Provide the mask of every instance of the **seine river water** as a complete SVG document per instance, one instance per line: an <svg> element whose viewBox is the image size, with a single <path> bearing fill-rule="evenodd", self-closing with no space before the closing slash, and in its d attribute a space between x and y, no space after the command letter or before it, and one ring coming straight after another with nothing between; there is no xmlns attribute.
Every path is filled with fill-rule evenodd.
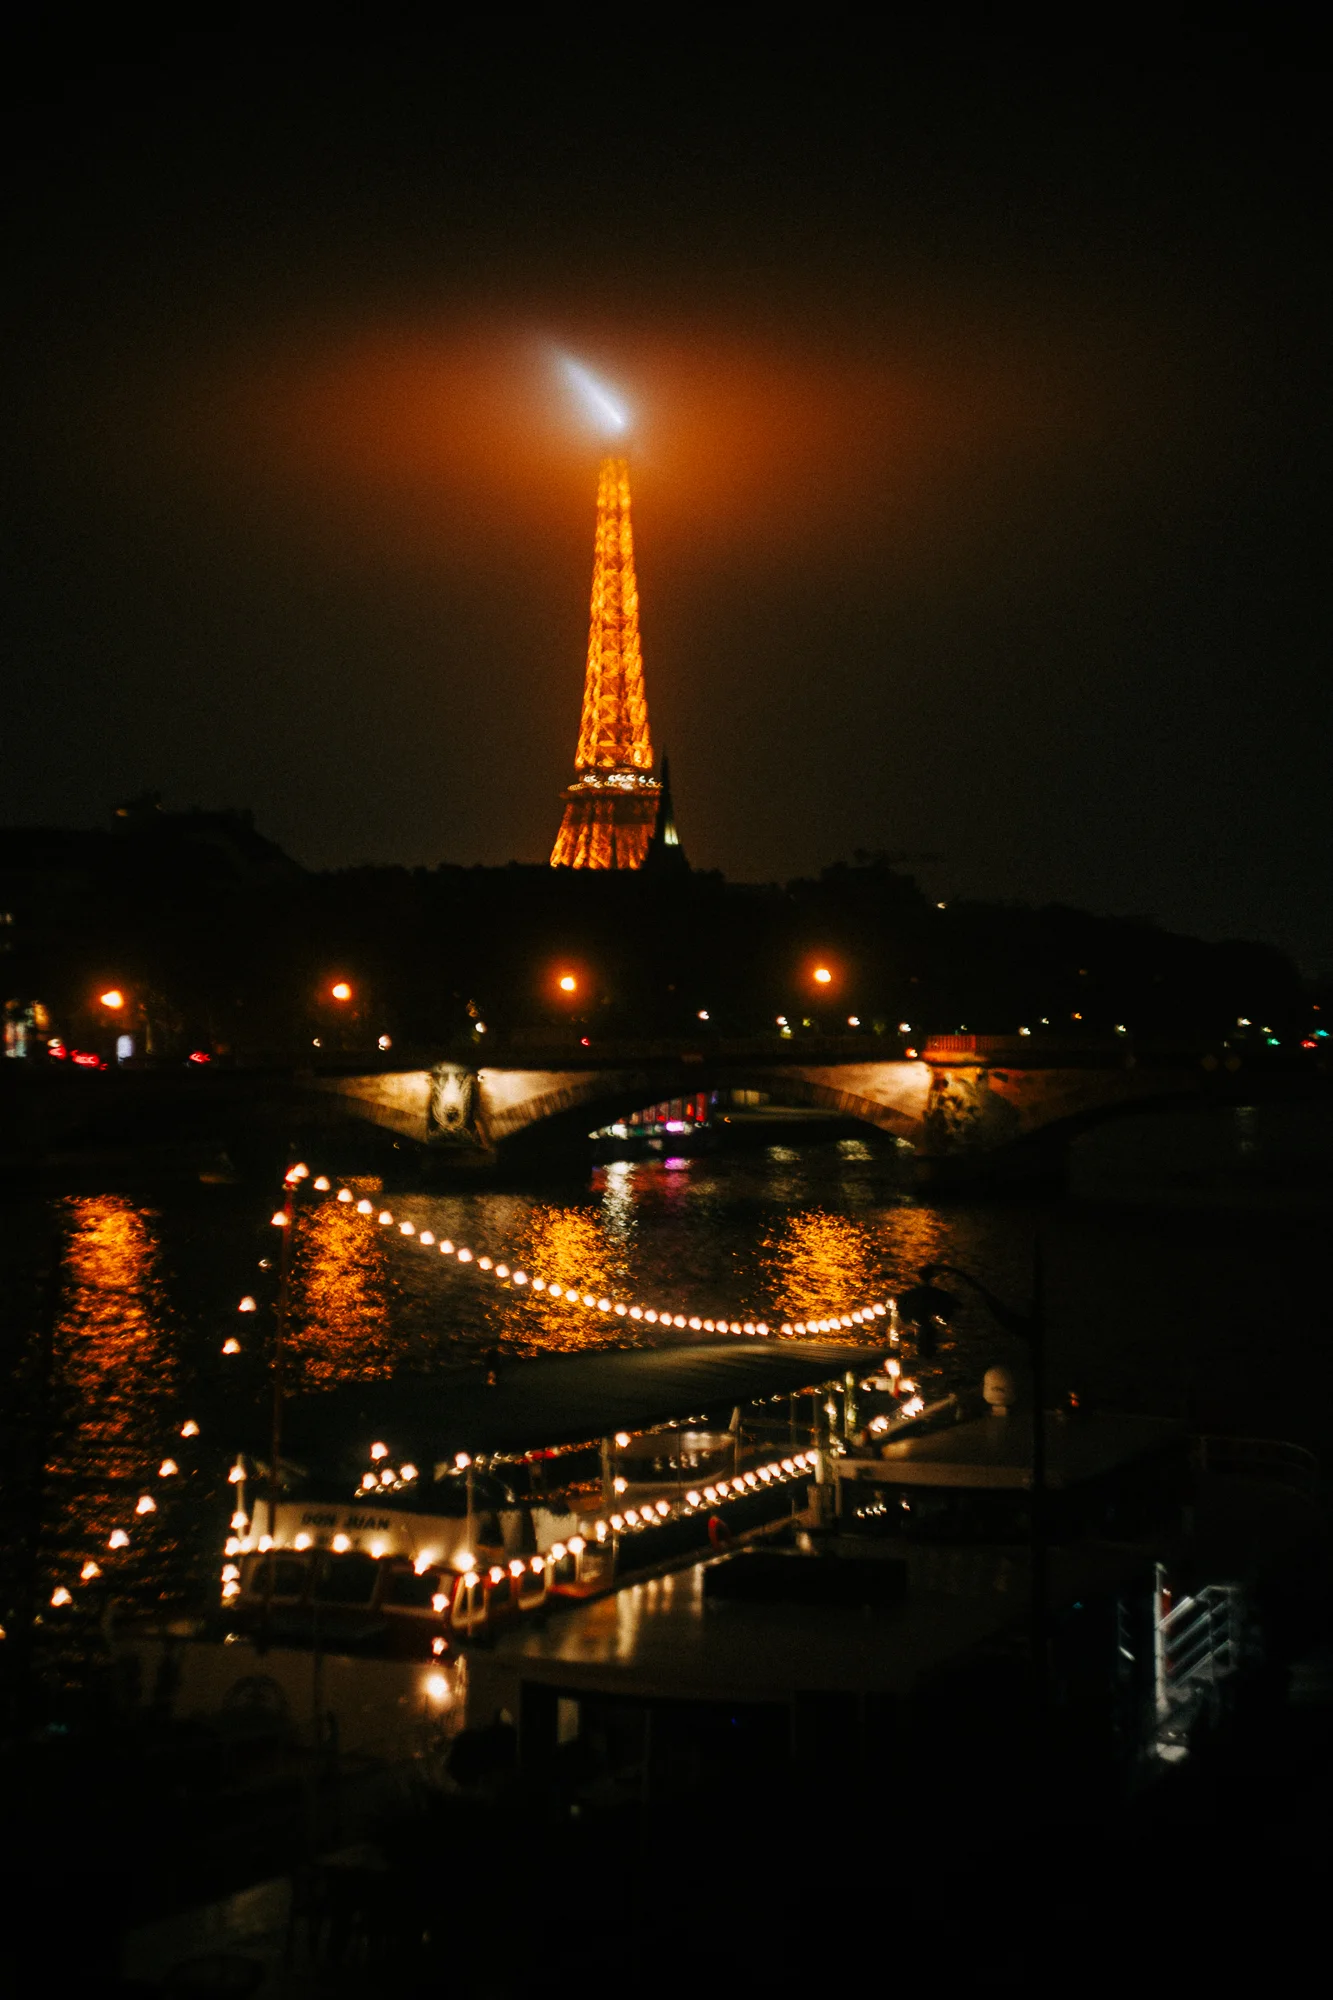
<svg viewBox="0 0 1333 2000"><path fill-rule="evenodd" d="M705 1337L538 1300L419 1247L422 1228L565 1285L682 1314L780 1322L826 1314L906 1285L924 1261L949 1259L1019 1304L1030 1296L1034 1243L1043 1242L1053 1391L1069 1386L1091 1402L1184 1417L1203 1428L1333 1447L1333 1347L1327 1217L1298 1199L1107 1202L1064 1198L934 1202L913 1192L909 1158L872 1140L845 1139L587 1168L560 1183L439 1193L365 1180L372 1215L326 1199L303 1208L294 1237L289 1382L296 1393L365 1375L453 1366L493 1350L524 1355ZM271 1188L199 1186L155 1196L92 1191L9 1205L0 1216L11 1274L56 1230L64 1247L51 1339L41 1508L43 1590L95 1561L131 1603L200 1601L216 1588L216 1535L239 1418L265 1394L263 1332L276 1281ZM916 1371L927 1395L976 1383L989 1360L1014 1358L980 1304L964 1297L955 1329ZM237 1312L247 1294L260 1310Z"/></svg>

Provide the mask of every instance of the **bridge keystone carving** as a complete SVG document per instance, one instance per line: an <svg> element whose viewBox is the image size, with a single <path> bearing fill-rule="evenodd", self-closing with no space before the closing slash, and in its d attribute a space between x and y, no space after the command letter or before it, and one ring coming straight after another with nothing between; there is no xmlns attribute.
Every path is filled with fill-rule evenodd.
<svg viewBox="0 0 1333 2000"><path fill-rule="evenodd" d="M446 1059L438 1062L428 1072L429 1089L426 1107L426 1139L429 1144L473 1150L486 1146L485 1136L479 1124L480 1094L477 1072L466 1064Z"/></svg>

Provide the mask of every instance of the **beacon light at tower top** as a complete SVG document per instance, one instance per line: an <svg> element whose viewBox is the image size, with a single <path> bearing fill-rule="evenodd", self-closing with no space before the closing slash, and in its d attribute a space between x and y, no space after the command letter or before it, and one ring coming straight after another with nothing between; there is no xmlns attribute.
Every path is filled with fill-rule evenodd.
<svg viewBox="0 0 1333 2000"><path fill-rule="evenodd" d="M622 437L629 427L629 411L619 397L590 370L572 356L561 355L560 368L565 380L573 390L580 410L603 437Z"/></svg>

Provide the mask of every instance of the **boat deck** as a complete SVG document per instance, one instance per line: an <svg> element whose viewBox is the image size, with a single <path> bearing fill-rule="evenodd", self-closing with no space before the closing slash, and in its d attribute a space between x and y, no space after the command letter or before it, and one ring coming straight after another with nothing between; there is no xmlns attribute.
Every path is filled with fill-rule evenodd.
<svg viewBox="0 0 1333 2000"><path fill-rule="evenodd" d="M667 1575L622 1587L610 1595L554 1616L542 1627L513 1628L497 1641L494 1658L527 1681L573 1690L647 1698L788 1701L797 1689L904 1694L932 1670L999 1631L1021 1613L1022 1599L916 1590L900 1603L867 1611L855 1606L808 1607L787 1602L743 1603L715 1599L705 1593L705 1561Z"/></svg>

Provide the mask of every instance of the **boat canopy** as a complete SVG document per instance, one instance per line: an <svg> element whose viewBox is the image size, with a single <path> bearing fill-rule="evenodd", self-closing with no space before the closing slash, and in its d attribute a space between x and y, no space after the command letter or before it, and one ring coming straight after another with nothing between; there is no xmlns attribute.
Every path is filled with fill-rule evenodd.
<svg viewBox="0 0 1333 2000"><path fill-rule="evenodd" d="M457 1455L516 1455L708 1415L727 1417L739 1405L816 1388L849 1372L874 1373L881 1347L806 1341L773 1341L754 1346L723 1343L501 1360L495 1363L344 1385L289 1401L283 1419L283 1456L324 1471L340 1470L350 1459L363 1466L370 1442L383 1439L394 1459L409 1459L425 1468L453 1461Z"/></svg>

